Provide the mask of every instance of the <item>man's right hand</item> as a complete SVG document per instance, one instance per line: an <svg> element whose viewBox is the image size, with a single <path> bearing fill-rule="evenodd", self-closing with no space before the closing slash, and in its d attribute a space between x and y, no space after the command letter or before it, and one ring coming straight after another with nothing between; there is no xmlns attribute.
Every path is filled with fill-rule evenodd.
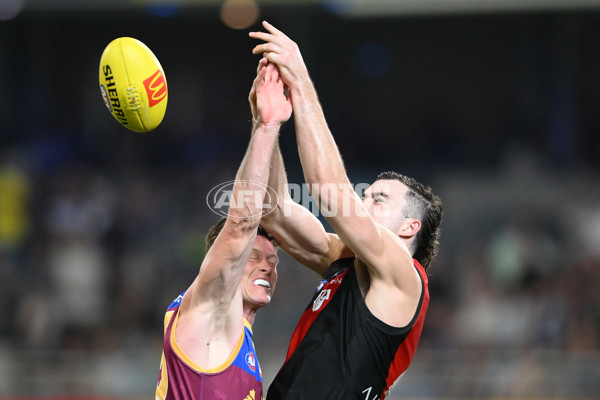
<svg viewBox="0 0 600 400"><path fill-rule="evenodd" d="M292 105L289 99L285 96L284 89L284 83L280 75L278 67L272 63L266 63L259 71L255 81L255 85L256 105L256 109L258 116L258 124L281 124L285 122L290 118L292 111Z"/></svg>

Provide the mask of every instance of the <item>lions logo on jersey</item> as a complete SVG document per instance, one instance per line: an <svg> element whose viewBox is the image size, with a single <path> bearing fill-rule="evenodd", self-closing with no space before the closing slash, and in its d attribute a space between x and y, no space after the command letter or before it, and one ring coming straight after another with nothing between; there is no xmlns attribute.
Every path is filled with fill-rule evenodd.
<svg viewBox="0 0 600 400"><path fill-rule="evenodd" d="M251 370L251 371L255 372L256 370L256 359L253 352L248 352L245 357L246 363Z"/></svg>

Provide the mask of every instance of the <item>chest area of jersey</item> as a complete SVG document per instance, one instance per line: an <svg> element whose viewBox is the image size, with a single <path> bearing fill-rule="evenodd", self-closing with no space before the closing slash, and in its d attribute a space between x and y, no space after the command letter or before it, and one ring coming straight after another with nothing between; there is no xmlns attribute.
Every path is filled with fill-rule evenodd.
<svg viewBox="0 0 600 400"><path fill-rule="evenodd" d="M348 271L347 269L340 273L335 275L328 280L325 279L321 281L316 290L314 298L312 302L309 306L307 312L318 313L323 309L324 309L331 300L336 292L341 286L346 275Z"/></svg>

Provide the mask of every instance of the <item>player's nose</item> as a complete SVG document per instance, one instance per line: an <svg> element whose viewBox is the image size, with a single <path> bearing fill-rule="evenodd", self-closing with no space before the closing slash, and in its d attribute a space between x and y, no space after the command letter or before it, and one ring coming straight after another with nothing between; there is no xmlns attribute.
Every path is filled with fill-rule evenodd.
<svg viewBox="0 0 600 400"><path fill-rule="evenodd" d="M259 265L259 270L262 272L269 272L273 270L275 268L266 260L262 260Z"/></svg>

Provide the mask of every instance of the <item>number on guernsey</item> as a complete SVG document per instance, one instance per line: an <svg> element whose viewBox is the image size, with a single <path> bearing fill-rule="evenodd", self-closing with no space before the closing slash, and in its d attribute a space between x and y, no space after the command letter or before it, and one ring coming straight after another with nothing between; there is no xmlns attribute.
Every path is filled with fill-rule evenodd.
<svg viewBox="0 0 600 400"><path fill-rule="evenodd" d="M372 387L368 387L368 388L362 391L362 393L366 393L365 398L365 400L376 400L378 399L378 395L377 394L373 397L371 399L370 395L372 390Z"/></svg>

